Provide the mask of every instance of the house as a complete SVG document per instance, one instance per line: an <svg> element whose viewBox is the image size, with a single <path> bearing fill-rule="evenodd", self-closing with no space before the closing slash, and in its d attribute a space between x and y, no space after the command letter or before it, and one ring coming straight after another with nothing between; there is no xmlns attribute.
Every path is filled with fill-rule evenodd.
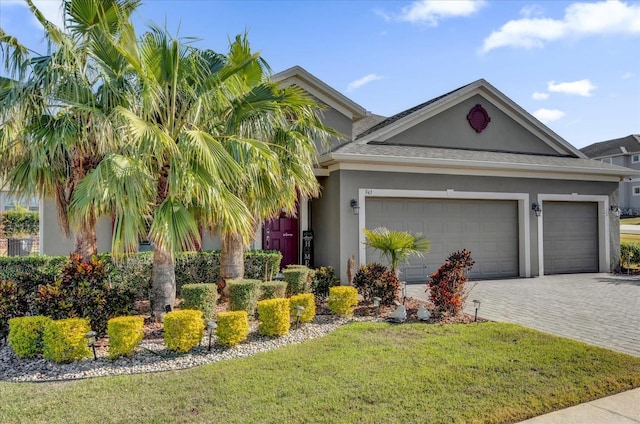
<svg viewBox="0 0 640 424"><path fill-rule="evenodd" d="M322 196L316 199L300 199L297 217L282 216L263 225L252 248L278 249L284 253L283 264L294 262L318 266L333 266L345 282L348 259L354 255L359 264L380 260L377 253L365 248L362 229L384 226L390 229L424 233L431 242L431 253L421 258L415 258L401 270L406 281L425 281L453 250L469 249L475 262L471 278L504 278L580 272L608 272L619 265L618 217L610 211L618 209L618 182L635 172L621 166L589 159L486 81L481 79L390 117L373 115L299 66L274 75L273 79L283 85L297 84L327 107L323 112L324 122L346 135L346 140L333 140L330 146L320 150L316 175L322 187ZM49 233L48 228L55 227L55 210L49 202L45 207L45 229L42 242L43 252L60 254L69 252L73 243L61 244L59 232ZM108 221L99 223L98 248L103 251L109 248L110 225ZM219 248L219 242L214 238L204 237L203 249Z"/></svg>
<svg viewBox="0 0 640 424"><path fill-rule="evenodd" d="M606 163L613 164L630 168L640 172L640 134L635 134L620 138L595 143L579 150L588 157ZM640 177L636 176L626 178L620 182L619 189L619 203L621 210L621 214L625 216L640 216Z"/></svg>

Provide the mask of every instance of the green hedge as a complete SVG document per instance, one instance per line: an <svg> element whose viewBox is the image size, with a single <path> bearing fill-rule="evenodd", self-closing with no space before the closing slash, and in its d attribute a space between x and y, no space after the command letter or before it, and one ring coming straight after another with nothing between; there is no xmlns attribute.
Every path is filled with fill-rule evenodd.
<svg viewBox="0 0 640 424"><path fill-rule="evenodd" d="M0 214L0 235L6 236L8 238L25 235L37 235L39 232L39 212L17 209L15 210L10 210Z"/></svg>
<svg viewBox="0 0 640 424"><path fill-rule="evenodd" d="M620 256L621 266L624 268L629 268L634 266L640 264L640 243L628 242L621 242L621 249Z"/></svg>

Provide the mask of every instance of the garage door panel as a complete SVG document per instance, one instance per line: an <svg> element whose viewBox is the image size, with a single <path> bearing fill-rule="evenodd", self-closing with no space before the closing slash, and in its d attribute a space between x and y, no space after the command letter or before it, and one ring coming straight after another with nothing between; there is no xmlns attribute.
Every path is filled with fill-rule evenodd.
<svg viewBox="0 0 640 424"><path fill-rule="evenodd" d="M543 234L544 268L545 274L573 273L582 272L597 272L599 261L598 238L598 208L596 202L557 202L545 201L543 205Z"/></svg>
<svg viewBox="0 0 640 424"><path fill-rule="evenodd" d="M391 216L394 223L405 222L404 230L415 232L422 232L431 243L431 252L422 258L412 258L411 263L404 276L409 281L424 281L429 274L435 272L451 252L467 248L476 262L470 274L471 278L513 277L519 275L519 266L517 201L427 199L367 199L366 216L366 228L372 228L375 223L388 222ZM379 256L367 250L367 261L379 261ZM386 228L395 229L390 223ZM424 265L428 267L423 270L418 268Z"/></svg>

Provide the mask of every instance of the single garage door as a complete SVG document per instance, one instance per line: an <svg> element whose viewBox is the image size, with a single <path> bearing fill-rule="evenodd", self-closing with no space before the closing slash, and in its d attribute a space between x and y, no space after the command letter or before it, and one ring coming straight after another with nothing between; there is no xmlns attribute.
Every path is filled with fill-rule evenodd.
<svg viewBox="0 0 640 424"><path fill-rule="evenodd" d="M543 212L543 238L544 260L544 273L548 274L598 272L599 257L598 244L598 208L596 202L563 202L545 201L542 206Z"/></svg>
<svg viewBox="0 0 640 424"><path fill-rule="evenodd" d="M385 227L389 229L423 233L431 242L431 252L421 258L412 257L410 265L404 269L403 278L407 281L419 281L424 282L429 275L437 270L451 252L467 248L475 262L470 278L497 278L514 277L519 275L519 254L517 201L427 199L393 199L371 198L366 200L366 228ZM367 262L381 262L379 254L371 249L367 249Z"/></svg>

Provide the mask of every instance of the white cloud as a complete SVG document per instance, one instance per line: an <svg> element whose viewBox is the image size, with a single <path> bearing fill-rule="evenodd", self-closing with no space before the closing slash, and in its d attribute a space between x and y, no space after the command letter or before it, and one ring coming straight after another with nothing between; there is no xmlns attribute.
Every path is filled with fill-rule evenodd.
<svg viewBox="0 0 640 424"><path fill-rule="evenodd" d="M383 77L376 74L369 74L365 76L348 84L347 89L348 93L356 89L373 81L382 79Z"/></svg>
<svg viewBox="0 0 640 424"><path fill-rule="evenodd" d="M597 88L596 86L592 84L590 80L586 79L570 82L555 83L555 81L550 81L547 87L549 91L554 92L577 95L585 97L589 97L593 94L591 92Z"/></svg>
<svg viewBox="0 0 640 424"><path fill-rule="evenodd" d="M635 74L631 72L625 72L627 73L623 74L621 78L624 79L629 79L635 77Z"/></svg>
<svg viewBox="0 0 640 424"><path fill-rule="evenodd" d="M566 37L581 37L593 35L625 34L640 35L640 3L627 3L619 1L605 1L597 3L574 3L566 8L564 16L561 20L541 17L531 18L530 13L523 9L525 18L509 21L498 30L494 31L485 39L480 52L485 53L493 49L503 47L518 47L527 49L544 46L545 42L553 41Z"/></svg>
<svg viewBox="0 0 640 424"><path fill-rule="evenodd" d="M33 0L34 5L41 11L45 18L57 26L61 28L63 27L62 0ZM28 5L22 0L2 0L2 7L12 6L28 8ZM38 28L42 28L40 24L34 16L31 21L31 23Z"/></svg>
<svg viewBox="0 0 640 424"><path fill-rule="evenodd" d="M440 20L448 18L469 16L477 12L487 4L486 0L460 0L454 1L432 0L420 0L414 2L410 5L402 8L401 12L395 18L400 21L405 21L413 23L423 23L432 26L437 26ZM384 16L390 16L385 14Z"/></svg>
<svg viewBox="0 0 640 424"><path fill-rule="evenodd" d="M548 99L549 95L549 93L534 92L532 96L533 99L536 100L544 100Z"/></svg>
<svg viewBox="0 0 640 424"><path fill-rule="evenodd" d="M558 120L562 118L566 115L563 111L555 109L539 109L533 113L533 116L545 124Z"/></svg>

